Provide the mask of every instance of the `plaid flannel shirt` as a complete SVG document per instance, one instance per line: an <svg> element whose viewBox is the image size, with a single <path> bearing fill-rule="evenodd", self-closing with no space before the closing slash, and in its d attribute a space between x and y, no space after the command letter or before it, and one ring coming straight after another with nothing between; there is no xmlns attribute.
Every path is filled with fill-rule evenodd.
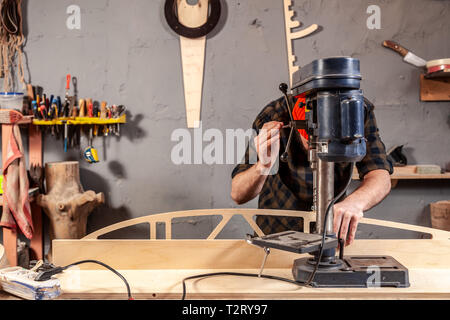
<svg viewBox="0 0 450 320"><path fill-rule="evenodd" d="M278 160L279 169L276 174L268 176L259 195L258 208L263 209L278 209L307 211L311 210L313 200L313 174L309 164L307 152L303 146L299 134L294 134L288 151L289 157L287 163ZM374 112L374 106L365 98L365 135L367 147L366 155L356 166L361 180L370 171L378 169L386 169L391 175L393 171L392 164L387 158L384 144L380 138ZM257 216L256 222L265 234L270 234L290 230L303 231L303 223L302 218L275 216ZM259 114L253 124L253 128L258 134L265 122L276 121L286 123L290 121L285 101L283 97L268 104ZM351 167L349 163L335 163L335 191L337 195L344 186ZM249 161L249 147L255 152L254 147L251 143L247 148L244 161L236 166L232 173L232 178L253 166ZM280 130L280 153L284 152L290 128ZM289 96L292 105L293 96Z"/></svg>

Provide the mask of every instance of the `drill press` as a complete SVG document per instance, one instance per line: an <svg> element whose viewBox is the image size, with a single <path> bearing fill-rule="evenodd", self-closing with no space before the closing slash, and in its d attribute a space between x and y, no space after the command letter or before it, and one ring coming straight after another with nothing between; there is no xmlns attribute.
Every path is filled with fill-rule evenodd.
<svg viewBox="0 0 450 320"><path fill-rule="evenodd" d="M366 155L366 141L364 137L364 120L365 108L363 94L360 88L361 77L359 59L345 57L333 57L314 61L295 73L293 77L294 86L291 90L294 96L301 95L305 97L305 102L301 107L306 108L306 120L293 120L291 107L287 94L287 85L281 84L279 89L283 92L291 120L290 125L291 129L285 152L280 157L281 161L286 161L293 134L299 129L305 129L309 136L308 158L314 175L313 200L313 210L316 214L316 224L314 233L309 234L295 231L287 231L260 237L249 237L249 242L264 248L273 248L298 253L309 253L313 256L294 260L293 271L294 280L317 287L357 287L380 286L409 287L408 270L391 256L344 256L344 240L333 232L333 205L345 192L351 180L354 163L359 161ZM334 188L334 162L352 163L347 185L337 196ZM339 256L336 256L336 249L340 243Z"/></svg>

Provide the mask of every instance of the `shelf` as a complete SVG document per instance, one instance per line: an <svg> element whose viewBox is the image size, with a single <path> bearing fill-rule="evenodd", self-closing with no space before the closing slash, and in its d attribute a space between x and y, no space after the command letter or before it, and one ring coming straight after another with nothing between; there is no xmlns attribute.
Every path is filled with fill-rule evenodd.
<svg viewBox="0 0 450 320"><path fill-rule="evenodd" d="M23 116L23 117L20 121L19 120L17 124L21 125L26 124L30 124L34 121L33 120L34 117L30 115L26 115L28 116Z"/></svg>
<svg viewBox="0 0 450 320"><path fill-rule="evenodd" d="M450 78L433 78L429 79L425 78L422 73L420 80L420 101L450 101Z"/></svg>
<svg viewBox="0 0 450 320"><path fill-rule="evenodd" d="M411 166L399 167L394 167L394 173L390 176L392 181L392 187L396 186L399 180L431 180L450 179L450 172L447 172L439 174L420 174L416 173L416 165L409 165ZM355 168L352 179L359 180L359 174Z"/></svg>
<svg viewBox="0 0 450 320"><path fill-rule="evenodd" d="M69 125L100 125L117 124L121 124L126 123L126 114L124 114L118 118L104 119L99 118L95 117L71 117L59 118L52 120L42 120L34 119L32 123L39 126L41 125L45 126L45 125L49 126L56 125L63 125L66 123Z"/></svg>

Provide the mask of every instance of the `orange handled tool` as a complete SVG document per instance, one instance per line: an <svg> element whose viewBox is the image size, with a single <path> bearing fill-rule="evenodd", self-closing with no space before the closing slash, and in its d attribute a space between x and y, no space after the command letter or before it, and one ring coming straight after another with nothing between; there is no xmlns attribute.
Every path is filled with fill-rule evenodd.
<svg viewBox="0 0 450 320"><path fill-rule="evenodd" d="M67 74L66 79L67 80L66 85L66 94L67 96L70 89L70 87L71 75L69 74Z"/></svg>
<svg viewBox="0 0 450 320"><path fill-rule="evenodd" d="M106 101L102 101L101 103L100 112L100 118L102 119L106 119L107 117L107 103Z"/></svg>

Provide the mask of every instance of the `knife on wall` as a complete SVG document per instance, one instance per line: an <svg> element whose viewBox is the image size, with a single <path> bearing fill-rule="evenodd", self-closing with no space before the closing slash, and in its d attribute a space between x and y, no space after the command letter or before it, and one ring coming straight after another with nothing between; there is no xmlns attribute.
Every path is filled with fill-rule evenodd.
<svg viewBox="0 0 450 320"><path fill-rule="evenodd" d="M386 40L384 41L383 42L383 46L387 48L391 49L396 52L402 56L404 61L413 65L417 67L425 67L427 62L423 59L411 52L394 41Z"/></svg>

